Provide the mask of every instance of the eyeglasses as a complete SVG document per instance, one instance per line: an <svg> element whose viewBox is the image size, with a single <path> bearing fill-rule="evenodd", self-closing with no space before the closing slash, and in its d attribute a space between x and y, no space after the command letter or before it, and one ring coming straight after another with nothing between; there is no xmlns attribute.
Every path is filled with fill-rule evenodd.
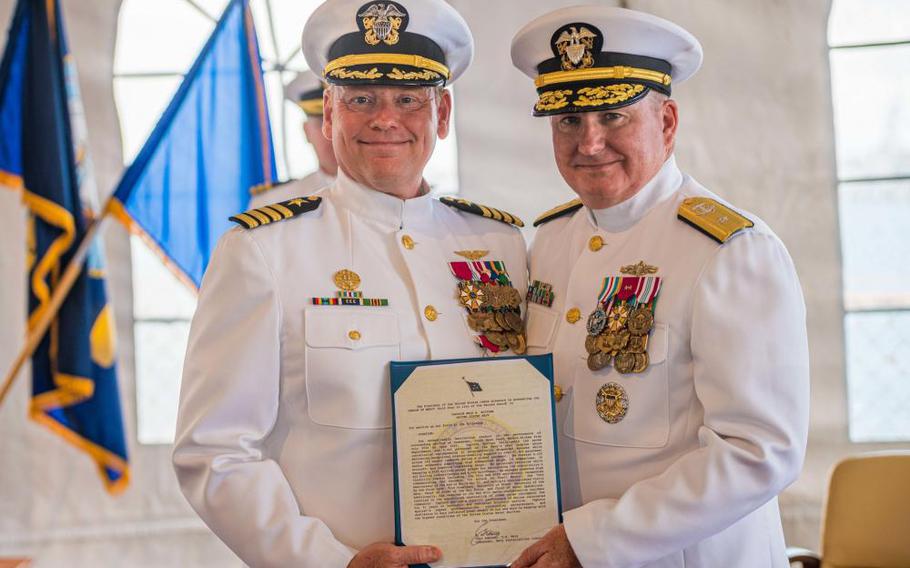
<svg viewBox="0 0 910 568"><path fill-rule="evenodd" d="M376 112L383 104L391 104L399 111L409 113L420 111L434 99L431 89L411 89L391 92L379 93L369 90L346 87L340 93L339 102L348 110L353 112L368 113Z"/></svg>

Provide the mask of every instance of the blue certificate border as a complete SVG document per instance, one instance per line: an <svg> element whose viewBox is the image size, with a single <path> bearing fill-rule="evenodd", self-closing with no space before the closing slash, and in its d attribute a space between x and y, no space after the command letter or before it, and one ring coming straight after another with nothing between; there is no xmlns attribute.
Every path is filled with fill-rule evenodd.
<svg viewBox="0 0 910 568"><path fill-rule="evenodd" d="M563 522L559 465L558 443L557 439L555 398L553 393L554 377L552 353L538 355L498 357L494 358L484 357L423 361L390 361L390 378L392 414L393 470L395 522L395 544L404 545L401 532L401 518L400 501L398 488L397 447L395 393L419 367L475 362L483 362L522 359L526 360L546 378L550 384L549 392L554 449L557 508L559 523ZM504 566L472 566L462 568L507 568ZM413 565L419 568L430 568L427 564Z"/></svg>

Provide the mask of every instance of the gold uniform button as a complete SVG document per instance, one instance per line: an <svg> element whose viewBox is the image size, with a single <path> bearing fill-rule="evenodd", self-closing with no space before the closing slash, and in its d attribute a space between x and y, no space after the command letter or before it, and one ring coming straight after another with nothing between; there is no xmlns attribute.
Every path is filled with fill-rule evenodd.
<svg viewBox="0 0 910 568"><path fill-rule="evenodd" d="M424 310L424 314L427 320L431 321L435 321L438 317L438 313L435 307L431 305L427 305Z"/></svg>
<svg viewBox="0 0 910 568"><path fill-rule="evenodd" d="M577 323L581 317L581 313L579 309L573 307L567 311L566 316L566 321L571 324Z"/></svg>
<svg viewBox="0 0 910 568"><path fill-rule="evenodd" d="M563 393L562 388L558 385L554 385L553 390L553 395L556 402L560 402L563 397Z"/></svg>
<svg viewBox="0 0 910 568"><path fill-rule="evenodd" d="M604 245L604 239L598 235L594 235L589 241L589 248L592 252L596 252L600 250Z"/></svg>
<svg viewBox="0 0 910 568"><path fill-rule="evenodd" d="M402 244L406 249L411 250L415 247L415 242L412 237L408 235L404 235L401 239Z"/></svg>
<svg viewBox="0 0 910 568"><path fill-rule="evenodd" d="M360 332L356 330L350 330L348 334L349 339L353 340L351 341L356 341L360 340L362 336Z"/></svg>

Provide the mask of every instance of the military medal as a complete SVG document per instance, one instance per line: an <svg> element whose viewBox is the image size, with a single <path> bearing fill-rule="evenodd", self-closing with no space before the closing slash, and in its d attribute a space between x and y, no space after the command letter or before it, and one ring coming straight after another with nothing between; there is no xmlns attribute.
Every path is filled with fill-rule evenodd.
<svg viewBox="0 0 910 568"><path fill-rule="evenodd" d="M520 307L522 297L512 285L505 267L503 261L482 261L478 259L470 262L458 261L449 263L451 271L458 281L458 299L467 312L467 323L471 330L477 333L475 341L492 352L497 353L511 349L516 355L526 353L527 347ZM456 251L461 256L478 256L461 253L488 251Z"/></svg>
<svg viewBox="0 0 910 568"><path fill-rule="evenodd" d="M310 299L313 305L352 306L371 306L380 307L389 305L388 299L382 298L363 298L363 292L357 290L361 283L361 277L355 272L347 269L343 269L336 272L333 276L333 281L339 289L336 293L336 297L314 297Z"/></svg>
<svg viewBox="0 0 910 568"><path fill-rule="evenodd" d="M595 310L589 315L586 326L588 334L585 340L585 350L588 355L588 366L593 372L611 365L621 374L642 373L648 368L649 360L647 353L648 338L654 324L654 307L661 288L661 277L651 276L658 269L642 262L622 267L621 272L630 275L605 278Z"/></svg>
<svg viewBox="0 0 910 568"><path fill-rule="evenodd" d="M613 424L620 422L625 416L628 410L629 405L628 396L622 386L615 382L611 382L602 386L599 390L596 397L596 409L599 416L608 423Z"/></svg>
<svg viewBox="0 0 910 568"><path fill-rule="evenodd" d="M597 371L606 367L610 364L611 360L609 355L601 351L598 351L589 355L587 361L588 368L592 371Z"/></svg>
<svg viewBox="0 0 910 568"><path fill-rule="evenodd" d="M628 320L628 328L631 333L638 335L647 334L651 329L653 325L653 316L649 304L635 308L629 315Z"/></svg>
<svg viewBox="0 0 910 568"><path fill-rule="evenodd" d="M589 315L587 322L587 331L590 336L597 336L602 332L607 322L607 314L600 306Z"/></svg>

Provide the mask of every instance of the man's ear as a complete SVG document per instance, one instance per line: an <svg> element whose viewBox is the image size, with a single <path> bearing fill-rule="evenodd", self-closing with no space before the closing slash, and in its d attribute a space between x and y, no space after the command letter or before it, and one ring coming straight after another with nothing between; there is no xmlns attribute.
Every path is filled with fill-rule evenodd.
<svg viewBox="0 0 910 568"><path fill-rule="evenodd" d="M332 87L327 87L323 93L323 105L324 111L322 125L322 132L325 137L330 140L332 139L333 107L332 102L333 98L332 93Z"/></svg>
<svg viewBox="0 0 910 568"><path fill-rule="evenodd" d="M678 107L674 99L668 99L662 102L661 114L663 138L664 142L666 148L672 148L675 142L675 136L677 131L679 118L678 117Z"/></svg>
<svg viewBox="0 0 910 568"><path fill-rule="evenodd" d="M451 93L447 90L443 90L438 104L437 129L437 136L440 140L446 138L449 132L452 107L452 102Z"/></svg>

